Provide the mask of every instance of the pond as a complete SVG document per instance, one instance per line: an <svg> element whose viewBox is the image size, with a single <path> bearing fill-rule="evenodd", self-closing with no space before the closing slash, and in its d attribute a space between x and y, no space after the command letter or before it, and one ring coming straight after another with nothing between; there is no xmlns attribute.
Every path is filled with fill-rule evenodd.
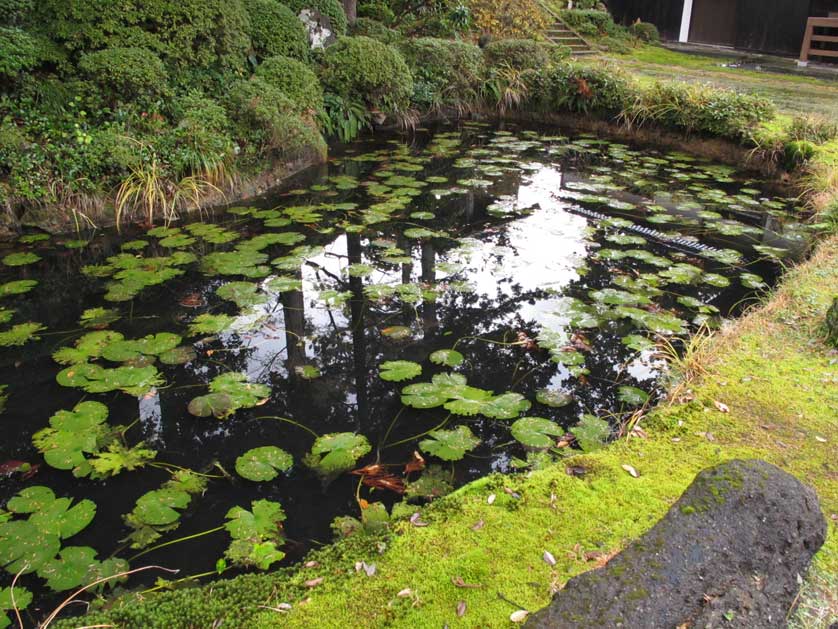
<svg viewBox="0 0 838 629"><path fill-rule="evenodd" d="M0 463L0 561L6 569L5 586L19 570L22 584L37 595L30 612L37 618L56 600L48 591L69 589L127 568L157 563L189 575L282 565L333 537L332 522L342 532L379 525L388 510L408 515L424 502L483 475L540 466L573 452L596 448L657 399L665 366L658 347L736 314L775 281L783 261L803 254L807 237L792 199L770 195L762 183L732 169L693 157L545 129L473 124L419 131L411 140L379 136L336 150L328 164L308 170L279 192L188 224L59 238L31 233L0 254L3 264L0 282L0 381L5 405ZM134 575L128 586L151 583L160 573Z"/></svg>

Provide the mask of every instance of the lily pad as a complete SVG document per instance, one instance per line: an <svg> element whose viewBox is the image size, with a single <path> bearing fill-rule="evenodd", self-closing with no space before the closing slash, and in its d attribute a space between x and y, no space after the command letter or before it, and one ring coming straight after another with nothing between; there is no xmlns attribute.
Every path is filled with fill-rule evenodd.
<svg viewBox="0 0 838 629"><path fill-rule="evenodd" d="M572 395L564 391L553 389L548 389L539 389L536 393L536 401L539 403L552 408L560 408L569 405L573 400Z"/></svg>
<svg viewBox="0 0 838 629"><path fill-rule="evenodd" d="M618 388L617 399L630 406L641 406L649 400L649 394L641 389L630 386L622 386Z"/></svg>
<svg viewBox="0 0 838 629"><path fill-rule="evenodd" d="M435 364L453 367L459 366L464 360L464 356L458 351L451 349L444 349L433 352L430 356L430 361Z"/></svg>
<svg viewBox="0 0 838 629"><path fill-rule="evenodd" d="M417 363L409 361L400 360L398 361L389 361L385 362L380 365L380 378L386 381L399 382L412 379L420 375L422 371L421 365Z"/></svg>
<svg viewBox="0 0 838 629"><path fill-rule="evenodd" d="M317 438L314 443L309 454L305 458L305 464L323 477L330 477L338 475L353 468L359 459L370 451L371 447L366 437L355 433L344 432L327 434Z"/></svg>
<svg viewBox="0 0 838 629"><path fill-rule="evenodd" d="M460 460L464 457L466 452L471 451L479 445L480 441L467 426L462 425L452 430L439 430L430 432L428 438L420 441L419 446L422 451L447 461L455 461Z"/></svg>
<svg viewBox="0 0 838 629"><path fill-rule="evenodd" d="M578 424L572 428L572 432L577 442L584 452L588 452L599 449L604 446L611 433L611 428L607 421L603 420L592 415L586 414L582 418Z"/></svg>
<svg viewBox="0 0 838 629"><path fill-rule="evenodd" d="M417 480L407 483L405 487L405 495L410 499L419 498L431 500L437 498L447 495L453 491L451 473L438 464L432 464L425 469Z"/></svg>
<svg viewBox="0 0 838 629"><path fill-rule="evenodd" d="M0 298L15 295L24 294L32 290L32 289L39 284L37 280L14 280L0 285Z"/></svg>
<svg viewBox="0 0 838 629"><path fill-rule="evenodd" d="M275 446L265 446L252 449L237 458L235 465L236 471L240 476L249 480L259 482L272 480L277 477L279 472L287 472L293 466L293 458L289 453Z"/></svg>
<svg viewBox="0 0 838 629"><path fill-rule="evenodd" d="M529 448L538 449L545 449L555 445L556 438L564 434L564 430L556 423L547 419L536 417L525 417L514 422L511 427L511 433L514 438L523 445Z"/></svg>
<svg viewBox="0 0 838 629"><path fill-rule="evenodd" d="M40 261L42 258L38 255L32 252L19 252L6 255L2 260L3 264L11 267L22 266L34 263Z"/></svg>
<svg viewBox="0 0 838 629"><path fill-rule="evenodd" d="M0 564L8 573L13 575L18 573L25 574L31 573L39 569L50 560L59 552L61 545L60 538L56 535L50 535L42 532L33 524L26 520L11 520L0 524Z"/></svg>
<svg viewBox="0 0 838 629"><path fill-rule="evenodd" d="M42 324L34 322L28 322L15 325L8 330L0 332L0 346L4 347L13 346L20 346L30 341L35 341L40 340L38 333L46 329Z"/></svg>
<svg viewBox="0 0 838 629"><path fill-rule="evenodd" d="M224 314L213 314L206 313L196 316L188 328L188 335L193 336L207 334L218 334L232 327L236 320L236 318L232 316Z"/></svg>

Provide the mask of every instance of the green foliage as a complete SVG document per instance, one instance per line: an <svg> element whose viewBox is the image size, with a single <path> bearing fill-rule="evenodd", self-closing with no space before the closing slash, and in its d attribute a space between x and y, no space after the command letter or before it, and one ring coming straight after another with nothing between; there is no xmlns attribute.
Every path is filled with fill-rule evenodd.
<svg viewBox="0 0 838 629"><path fill-rule="evenodd" d="M834 347L838 347L838 297L833 299L831 306L827 312L824 322L824 327L828 343Z"/></svg>
<svg viewBox="0 0 838 629"><path fill-rule="evenodd" d="M116 4L110 0L43 0L37 3L34 20L46 33L74 53L95 51L104 48L145 48L159 55L167 65L183 68L202 68L226 71L240 71L244 66L250 43L248 32L248 18L240 0L181 0L177 2L162 0L130 0Z"/></svg>
<svg viewBox="0 0 838 629"><path fill-rule="evenodd" d="M370 115L363 102L342 97L336 94L327 93L324 98L324 113L320 116L319 121L327 136L336 136L341 142L348 142L356 138L362 130L370 127Z"/></svg>
<svg viewBox="0 0 838 629"><path fill-rule="evenodd" d="M32 35L18 28L10 27L0 27L0 76L9 81L17 79L21 74L35 67L40 61L38 42Z"/></svg>
<svg viewBox="0 0 838 629"><path fill-rule="evenodd" d="M249 480L258 482L272 480L277 477L280 471L285 472L289 471L293 464L292 456L285 451L275 446L265 446L249 450L237 459L235 464L236 472L241 476Z"/></svg>
<svg viewBox="0 0 838 629"><path fill-rule="evenodd" d="M420 375L422 370L421 365L411 361L397 360L399 361L389 361L383 362L380 366L380 378L386 381L399 382L412 379Z"/></svg>
<svg viewBox="0 0 838 629"><path fill-rule="evenodd" d="M502 39L491 42L485 46L484 51L486 65L490 68L496 68L506 66L521 70L532 69L540 69L549 64L550 60L547 47L543 44L532 39Z"/></svg>
<svg viewBox="0 0 838 629"><path fill-rule="evenodd" d="M304 9L313 9L318 11L322 14L328 16L335 33L339 36L346 34L347 28L347 19L341 0L282 0L297 16Z"/></svg>
<svg viewBox="0 0 838 629"><path fill-rule="evenodd" d="M124 516L125 523L133 530L126 539L134 549L144 548L160 538L163 533L171 531L178 527L182 511L190 505L193 496L202 494L206 486L206 479L188 470L183 470L178 472L158 489L150 491L139 497L133 510Z"/></svg>
<svg viewBox="0 0 838 629"><path fill-rule="evenodd" d="M267 58L257 67L255 75L282 92L294 104L296 112L313 117L323 111L323 92L316 74L305 64L289 57L276 56Z"/></svg>
<svg viewBox="0 0 838 629"><path fill-rule="evenodd" d="M376 21L387 25L392 24L395 18L395 14L388 0L358 0L357 7L358 20L367 19Z"/></svg>
<svg viewBox="0 0 838 629"><path fill-rule="evenodd" d="M33 597L30 591L19 586L7 587L0 591L0 612L11 611L15 609L22 610L26 608L31 604ZM11 625L11 621L4 615L0 614L0 629L4 629Z"/></svg>
<svg viewBox="0 0 838 629"><path fill-rule="evenodd" d="M266 385L248 382L246 374L230 372L215 377L209 385L210 394L197 397L189 402L188 411L193 415L199 417L207 417L212 416L218 419L226 419L241 408L252 408L263 403L270 394L270 388Z"/></svg>
<svg viewBox="0 0 838 629"><path fill-rule="evenodd" d="M276 56L285 56L305 61L309 56L309 46L308 35L304 26L295 13L285 5L276 0L243 0L245 6L250 19L250 32L253 48L257 55L261 58Z"/></svg>
<svg viewBox="0 0 838 629"><path fill-rule="evenodd" d="M375 19L364 17L359 17L354 24L349 27L349 34L353 36L366 36L386 44L397 44L404 39L404 36L398 31L389 27L384 23Z"/></svg>
<svg viewBox="0 0 838 629"><path fill-rule="evenodd" d="M18 323L7 330L0 331L0 347L19 346L31 341L41 340L37 333L45 329L42 324L34 322Z"/></svg>
<svg viewBox="0 0 838 629"><path fill-rule="evenodd" d="M419 447L422 451L446 461L456 461L462 459L465 454L478 446L480 441L467 426L462 425L452 430L438 430L430 432L428 438L420 441Z"/></svg>
<svg viewBox="0 0 838 629"><path fill-rule="evenodd" d="M277 548L285 542L282 530L282 523L286 517L280 503L264 500L251 502L251 511L238 507L231 508L226 515L228 522L224 525L233 540L224 555L236 565L246 567L256 567L265 571L274 563L284 558L285 554Z"/></svg>
<svg viewBox="0 0 838 629"><path fill-rule="evenodd" d="M364 101L371 107L389 113L397 112L406 110L413 90L413 80L409 69L400 53L393 48L368 37L344 37L325 51L323 59L322 80L326 89L334 92L344 98Z"/></svg>
<svg viewBox="0 0 838 629"><path fill-rule="evenodd" d="M556 440L555 438L564 434L563 429L554 422L543 418L535 417L526 417L518 420L512 424L511 429L512 436L523 445L529 448L538 449L545 449L555 445Z"/></svg>
<svg viewBox="0 0 838 629"><path fill-rule="evenodd" d="M626 39L611 36L607 36L598 40L598 44L601 49L614 54L628 54L632 52L632 47Z"/></svg>
<svg viewBox="0 0 838 629"><path fill-rule="evenodd" d="M135 47L115 47L84 54L79 61L79 68L87 77L98 85L112 98L119 100L141 98L145 95L152 95L159 92L166 85L167 75L163 63L155 53L146 49Z"/></svg>
<svg viewBox="0 0 838 629"><path fill-rule="evenodd" d="M484 73L482 53L477 46L465 42L431 38L406 39L399 47L412 73L414 80L414 102L426 108L432 108L436 105L459 106L466 106L476 100Z"/></svg>
<svg viewBox="0 0 838 629"><path fill-rule="evenodd" d="M625 29L615 24L612 17L608 11L604 11L589 9L574 9L570 10L563 10L560 15L564 21L581 35L595 37L603 37L607 36L618 37L625 34Z"/></svg>
<svg viewBox="0 0 838 629"><path fill-rule="evenodd" d="M203 95L199 92L192 91L174 100L171 104L178 124L165 136L170 143L169 150L173 169L179 175L206 175L214 182L221 183L222 176L232 158L234 142L231 136L232 125L223 106L217 101Z"/></svg>
<svg viewBox="0 0 838 629"><path fill-rule="evenodd" d="M572 428L572 433L576 439L576 443L581 447L583 451L588 452L602 448L611 433L611 428L607 421L596 417L592 415L586 414L582 418L578 424Z"/></svg>
<svg viewBox="0 0 838 629"><path fill-rule="evenodd" d="M513 419L532 405L522 395L510 392L495 396L491 391L468 386L466 377L460 374L450 373L434 374L431 382L413 384L403 388L401 400L403 404L419 409L427 409L442 406L453 414L465 416L483 415L495 419Z"/></svg>
<svg viewBox="0 0 838 629"><path fill-rule="evenodd" d="M739 140L749 136L750 132L759 124L772 119L776 113L773 104L763 97L739 92L683 83L655 83L641 91L632 102L627 103L623 118L631 124L643 125L649 123L689 133L699 133Z"/></svg>
<svg viewBox="0 0 838 629"><path fill-rule="evenodd" d="M464 360L464 356L458 351L451 349L442 349L444 350L439 350L432 353L429 358L432 363L452 367L460 366Z"/></svg>
<svg viewBox="0 0 838 629"><path fill-rule="evenodd" d="M596 66L573 63L561 63L529 77L529 93L533 104L536 108L551 112L564 111L613 115L621 112L628 102L632 93L628 80L618 68L600 64Z"/></svg>
<svg viewBox="0 0 838 629"><path fill-rule="evenodd" d="M657 28L654 24L646 22L639 21L630 25L629 30L631 34L641 41L648 43L656 43L660 42L660 34Z"/></svg>

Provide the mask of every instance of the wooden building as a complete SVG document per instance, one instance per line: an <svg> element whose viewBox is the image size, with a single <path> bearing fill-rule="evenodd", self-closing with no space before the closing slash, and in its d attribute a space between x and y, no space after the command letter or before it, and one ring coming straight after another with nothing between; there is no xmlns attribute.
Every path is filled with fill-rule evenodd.
<svg viewBox="0 0 838 629"><path fill-rule="evenodd" d="M838 0L606 0L607 4L616 21L628 24L638 19L656 24L664 40L714 45L756 52L795 56L800 54L809 17L838 17Z"/></svg>

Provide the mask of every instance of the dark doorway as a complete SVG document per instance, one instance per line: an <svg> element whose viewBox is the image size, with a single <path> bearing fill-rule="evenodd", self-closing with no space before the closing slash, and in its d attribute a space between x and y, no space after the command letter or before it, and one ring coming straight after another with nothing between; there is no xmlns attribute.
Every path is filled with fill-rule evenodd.
<svg viewBox="0 0 838 629"><path fill-rule="evenodd" d="M733 47L736 39L736 0L694 0L691 20L689 42L709 44Z"/></svg>

